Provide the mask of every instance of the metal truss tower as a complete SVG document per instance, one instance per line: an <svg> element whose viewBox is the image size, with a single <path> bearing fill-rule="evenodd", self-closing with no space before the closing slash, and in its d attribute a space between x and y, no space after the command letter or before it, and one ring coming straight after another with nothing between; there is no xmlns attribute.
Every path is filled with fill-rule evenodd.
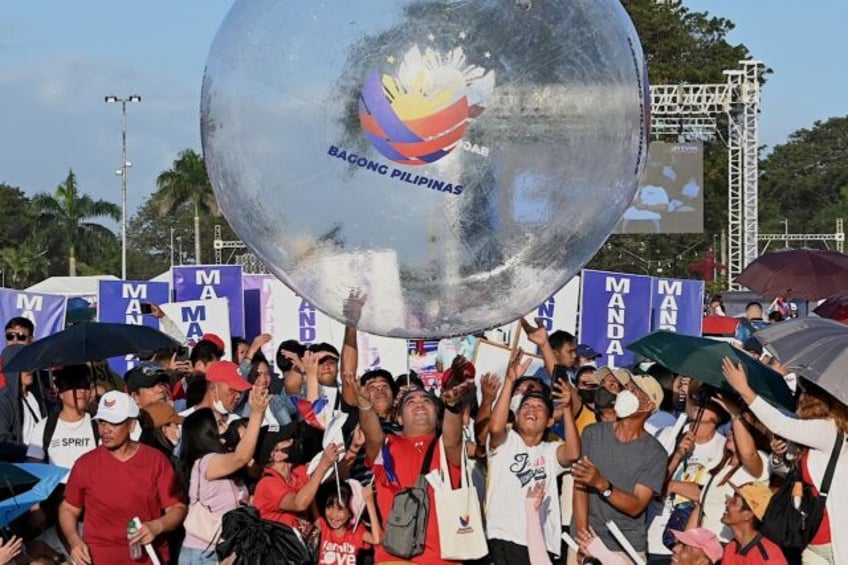
<svg viewBox="0 0 848 565"><path fill-rule="evenodd" d="M725 114L728 122L727 142L728 154L728 277L731 290L739 289L734 280L744 267L758 256L758 120L761 93L760 86L763 64L756 60L742 60L739 69L725 71L726 83L695 85L651 85L652 135L657 138L673 136L679 139L702 140L712 139L718 135L717 118Z"/></svg>

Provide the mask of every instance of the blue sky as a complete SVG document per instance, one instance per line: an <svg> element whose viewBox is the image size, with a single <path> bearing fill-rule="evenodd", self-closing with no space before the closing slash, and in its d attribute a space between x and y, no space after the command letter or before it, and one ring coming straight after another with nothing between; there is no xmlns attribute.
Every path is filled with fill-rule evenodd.
<svg viewBox="0 0 848 565"><path fill-rule="evenodd" d="M128 176L129 202L131 212L153 192L155 179L186 146L200 150L199 119L199 95L204 63L212 39L233 0L150 0L132 2L96 0L4 0L0 16L0 119L4 133L0 155L0 181L19 186L29 193L53 189L73 166L82 190L96 197L120 202L120 178L113 174L120 163L120 106L104 104L103 96L140 94L144 102L129 106L128 155L134 165ZM844 46L844 26L848 18L848 2L841 0L809 0L804 3L786 0L684 0L690 8L729 18L738 25L730 40L742 44L774 70L765 89L761 122L761 142L771 146L784 142L788 134L819 119L848 114L845 73L841 69Z"/></svg>

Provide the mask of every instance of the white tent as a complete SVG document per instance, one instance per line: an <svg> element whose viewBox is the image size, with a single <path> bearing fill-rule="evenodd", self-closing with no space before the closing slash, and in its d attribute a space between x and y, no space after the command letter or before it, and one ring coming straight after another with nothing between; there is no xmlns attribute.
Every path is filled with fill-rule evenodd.
<svg viewBox="0 0 848 565"><path fill-rule="evenodd" d="M61 295L69 297L81 297L92 300L97 299L99 280L121 280L113 275L96 275L94 276L58 276L50 277L24 290L32 292Z"/></svg>

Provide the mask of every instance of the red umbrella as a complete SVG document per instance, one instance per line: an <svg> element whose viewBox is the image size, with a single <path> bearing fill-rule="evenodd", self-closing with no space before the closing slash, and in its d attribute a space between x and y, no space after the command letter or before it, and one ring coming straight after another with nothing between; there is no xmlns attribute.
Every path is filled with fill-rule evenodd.
<svg viewBox="0 0 848 565"><path fill-rule="evenodd" d="M815 308L814 313L821 317L843 322L848 323L848 296L831 297Z"/></svg>
<svg viewBox="0 0 848 565"><path fill-rule="evenodd" d="M769 253L761 256L748 265L744 271L736 278L736 282L740 283L761 296L793 298L807 300L818 300L835 296L848 294L848 255L834 251L824 251L802 249Z"/></svg>

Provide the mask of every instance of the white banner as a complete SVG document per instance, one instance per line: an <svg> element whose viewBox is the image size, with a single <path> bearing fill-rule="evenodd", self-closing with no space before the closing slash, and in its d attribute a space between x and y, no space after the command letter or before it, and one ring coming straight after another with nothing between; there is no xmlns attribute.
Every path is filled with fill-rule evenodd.
<svg viewBox="0 0 848 565"><path fill-rule="evenodd" d="M176 325L185 337L187 341L193 344L200 340L204 333L214 333L222 339L225 345L224 359L231 359L231 338L228 300L224 298L213 298L215 299L198 300L161 304L160 307L170 321Z"/></svg>
<svg viewBox="0 0 848 565"><path fill-rule="evenodd" d="M292 290L278 280L263 281L270 291L269 297L263 308L262 317L262 332L273 336L273 346L268 359L273 361L278 347L282 341L294 339L305 345L326 342L341 350L344 336L344 325L319 311L311 303L295 294ZM358 375L372 368L383 368L396 375L407 372L407 345L405 339L389 338L358 332L358 348L359 352Z"/></svg>

